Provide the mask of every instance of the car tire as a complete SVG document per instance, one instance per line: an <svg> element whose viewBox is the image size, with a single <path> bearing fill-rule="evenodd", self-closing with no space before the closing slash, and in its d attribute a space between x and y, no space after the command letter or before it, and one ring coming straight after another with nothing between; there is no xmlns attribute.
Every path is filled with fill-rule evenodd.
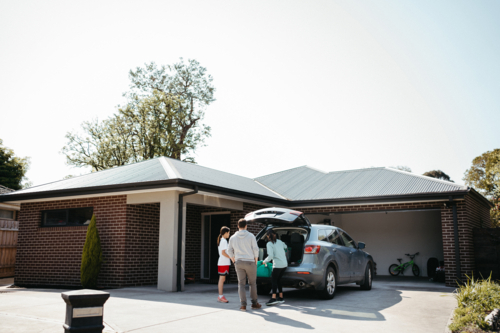
<svg viewBox="0 0 500 333"><path fill-rule="evenodd" d="M371 290L372 286L372 269L370 264L369 263L366 267L365 272L365 276L364 280L362 284L360 284L360 289L363 290Z"/></svg>
<svg viewBox="0 0 500 333"><path fill-rule="evenodd" d="M389 267L389 271L390 275L395 276L399 275L400 274L400 270L394 270L400 265L394 264L393 264Z"/></svg>
<svg viewBox="0 0 500 333"><path fill-rule="evenodd" d="M270 291L271 293L272 285L268 284L260 284L258 285L257 286L257 294L263 296L269 295Z"/></svg>
<svg viewBox="0 0 500 333"><path fill-rule="evenodd" d="M337 287L337 276L335 270L330 266L329 266L326 271L324 285L324 289L319 291L318 292L320 298L322 299L329 300L334 298Z"/></svg>

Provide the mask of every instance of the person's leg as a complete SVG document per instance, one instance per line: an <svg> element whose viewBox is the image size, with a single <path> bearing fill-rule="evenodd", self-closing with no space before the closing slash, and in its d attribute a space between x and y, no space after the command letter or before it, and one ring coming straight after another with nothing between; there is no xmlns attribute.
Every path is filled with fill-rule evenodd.
<svg viewBox="0 0 500 333"><path fill-rule="evenodd" d="M241 305L246 307L247 303L246 294L245 288L247 275L246 269L244 262L235 262L235 269L237 274L238 282L238 291L240 299Z"/></svg>
<svg viewBox="0 0 500 333"><path fill-rule="evenodd" d="M250 297L253 305L258 303L257 290L257 286L256 281L257 275L256 277L257 268L255 262L246 262L247 266L246 273L247 271L249 285L250 287Z"/></svg>
<svg viewBox="0 0 500 333"><path fill-rule="evenodd" d="M219 275L219 279L218 286L219 296L222 296L223 294L223 287L226 277L223 275Z"/></svg>
<svg viewBox="0 0 500 333"><path fill-rule="evenodd" d="M286 269L287 268L281 268L277 269L279 270L277 278L277 288L279 292L279 297L282 298L283 298L283 293L281 279Z"/></svg>
<svg viewBox="0 0 500 333"><path fill-rule="evenodd" d="M275 300L276 297L278 286L279 273L279 269L277 268L273 268L271 277L272 279L272 298L274 298Z"/></svg>

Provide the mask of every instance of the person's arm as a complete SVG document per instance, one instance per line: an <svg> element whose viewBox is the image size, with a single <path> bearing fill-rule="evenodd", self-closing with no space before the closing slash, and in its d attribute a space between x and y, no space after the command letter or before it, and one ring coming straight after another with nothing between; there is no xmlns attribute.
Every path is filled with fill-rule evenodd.
<svg viewBox="0 0 500 333"><path fill-rule="evenodd" d="M228 242L225 238L221 239L222 244L221 242L222 247L221 252L222 256L226 257L230 259L232 258L226 253L226 251L228 248Z"/></svg>
<svg viewBox="0 0 500 333"><path fill-rule="evenodd" d="M252 238L252 247L254 255L255 260L255 264L257 265L259 253L259 249L257 244L255 236L253 237Z"/></svg>
<svg viewBox="0 0 500 333"><path fill-rule="evenodd" d="M274 250L271 242L268 242L266 248L267 248L267 252L268 256L267 257L263 262L266 267L268 265L266 264L274 259Z"/></svg>
<svg viewBox="0 0 500 333"><path fill-rule="evenodd" d="M229 243L226 251L225 251L229 257L230 258L234 261L234 249L232 243L232 238L230 238L229 241Z"/></svg>

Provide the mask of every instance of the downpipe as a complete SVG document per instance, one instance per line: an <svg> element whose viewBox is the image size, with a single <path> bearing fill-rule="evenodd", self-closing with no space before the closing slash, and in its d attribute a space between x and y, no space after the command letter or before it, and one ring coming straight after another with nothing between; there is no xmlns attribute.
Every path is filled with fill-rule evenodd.
<svg viewBox="0 0 500 333"><path fill-rule="evenodd" d="M192 192L183 193L179 194L178 209L178 238L177 243L178 241L177 252L177 277L176 281L177 287L177 292L182 292L182 285L181 281L182 275L182 249L183 227L183 197L191 195L198 193L198 188L199 187L195 186Z"/></svg>

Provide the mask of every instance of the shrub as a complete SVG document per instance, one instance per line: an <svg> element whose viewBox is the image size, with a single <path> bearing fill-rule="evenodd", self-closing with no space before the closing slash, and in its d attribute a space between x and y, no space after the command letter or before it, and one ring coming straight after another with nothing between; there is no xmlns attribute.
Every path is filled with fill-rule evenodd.
<svg viewBox="0 0 500 333"><path fill-rule="evenodd" d="M491 275L488 279L480 280L472 278L468 280L466 284L460 287L455 291L454 296L458 302L458 306L454 313L453 322L449 327L453 332L480 332L480 330L472 331L475 327L485 330L489 330L489 326L484 320L487 315L494 309L500 307L500 285L491 281Z"/></svg>
<svg viewBox="0 0 500 333"><path fill-rule="evenodd" d="M81 268L81 283L84 288L97 288L97 280L103 259L100 241L99 233L97 229L95 215L93 215L87 230L87 233L82 255Z"/></svg>

